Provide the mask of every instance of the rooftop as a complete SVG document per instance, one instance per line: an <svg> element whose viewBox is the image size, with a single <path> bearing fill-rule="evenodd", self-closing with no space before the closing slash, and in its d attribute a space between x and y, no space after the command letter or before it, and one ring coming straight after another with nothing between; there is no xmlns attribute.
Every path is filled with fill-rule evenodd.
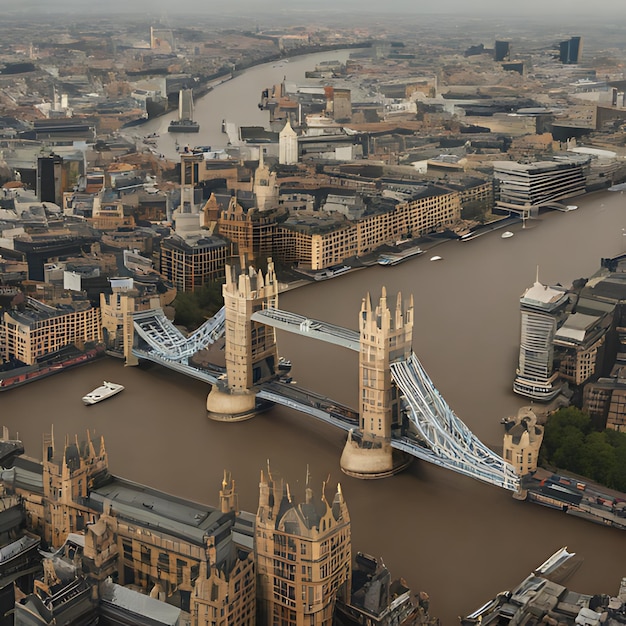
<svg viewBox="0 0 626 626"><path fill-rule="evenodd" d="M206 537L217 534L223 526L233 526L233 514L225 514L216 508L180 498L130 481L114 477L110 482L93 490L90 495L90 500L95 509L105 510L109 505L115 517L183 538L203 547Z"/></svg>
<svg viewBox="0 0 626 626"><path fill-rule="evenodd" d="M553 288L542 284L537 280L523 295L521 299L521 304L539 305L543 308L552 308L561 302L562 299L567 295L564 290Z"/></svg>

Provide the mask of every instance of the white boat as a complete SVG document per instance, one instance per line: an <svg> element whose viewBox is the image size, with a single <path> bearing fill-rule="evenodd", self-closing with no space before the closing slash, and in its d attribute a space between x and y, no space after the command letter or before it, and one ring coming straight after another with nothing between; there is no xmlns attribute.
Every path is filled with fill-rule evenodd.
<svg viewBox="0 0 626 626"><path fill-rule="evenodd" d="M387 266L390 265L396 265L408 259L423 253L423 250L418 247L416 248L412 248L402 252L396 253L385 254L380 256L377 261L379 265Z"/></svg>
<svg viewBox="0 0 626 626"><path fill-rule="evenodd" d="M114 383L104 381L103 384L86 395L82 399L86 405L92 405L104 400L124 390L124 386Z"/></svg>
<svg viewBox="0 0 626 626"><path fill-rule="evenodd" d="M317 281L323 280L335 277L347 272L351 269L351 266L345 265L341 266L336 266L328 268L319 272L314 275L314 279Z"/></svg>
<svg viewBox="0 0 626 626"><path fill-rule="evenodd" d="M437 255L430 258L430 261L438 261L443 259L443 257Z"/></svg>
<svg viewBox="0 0 626 626"><path fill-rule="evenodd" d="M289 360L281 356L278 361L278 369L284 371L288 371L290 370L292 366L292 362Z"/></svg>
<svg viewBox="0 0 626 626"><path fill-rule="evenodd" d="M506 232L502 233L501 238L506 239L514 236L514 233L510 231L504 231Z"/></svg>
<svg viewBox="0 0 626 626"><path fill-rule="evenodd" d="M572 211L578 209L578 206L576 205L567 205L566 207L566 211Z"/></svg>

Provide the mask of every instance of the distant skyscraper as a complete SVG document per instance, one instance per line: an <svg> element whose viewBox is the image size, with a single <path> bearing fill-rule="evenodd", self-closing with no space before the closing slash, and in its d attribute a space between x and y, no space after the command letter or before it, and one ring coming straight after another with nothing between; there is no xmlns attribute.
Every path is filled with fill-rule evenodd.
<svg viewBox="0 0 626 626"><path fill-rule="evenodd" d="M38 157L37 166L37 196L39 201L55 203L61 207L63 203L63 158L52 153L50 156L42 156Z"/></svg>
<svg viewBox="0 0 626 626"><path fill-rule="evenodd" d="M287 122L279 134L279 163L286 165L293 165L298 163L298 139L297 134L293 129L288 119Z"/></svg>
<svg viewBox="0 0 626 626"><path fill-rule="evenodd" d="M581 36L575 36L566 41L560 42L559 47L560 54L559 55L560 61L565 64L576 64L580 63L582 56L583 41Z"/></svg>
<svg viewBox="0 0 626 626"><path fill-rule="evenodd" d="M501 62L510 59L510 43L506 41L496 41L494 48L494 60L497 62Z"/></svg>

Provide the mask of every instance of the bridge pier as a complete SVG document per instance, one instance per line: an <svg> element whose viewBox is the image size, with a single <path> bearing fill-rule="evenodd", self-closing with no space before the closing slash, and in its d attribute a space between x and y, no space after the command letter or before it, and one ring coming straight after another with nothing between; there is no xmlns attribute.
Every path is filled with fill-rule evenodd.
<svg viewBox="0 0 626 626"><path fill-rule="evenodd" d="M244 421L253 417L258 411L256 397L254 393L249 393L233 394L220 390L217 386L213 386L207 398L207 407L208 417L215 421L231 422Z"/></svg>
<svg viewBox="0 0 626 626"><path fill-rule="evenodd" d="M397 388L391 380L390 362L400 359L406 359L411 351L413 319L413 302L404 312L401 294L397 295L395 312L393 316L387 304L386 291L384 287L378 304L374 309L369 295L363 300L360 314L359 395L360 404L358 433L349 435L341 457L341 470L350 476L367 479L386 477L402 471L410 464L412 457L404 452L393 449L391 445L392 431L400 426L401 414L401 403Z"/></svg>
<svg viewBox="0 0 626 626"><path fill-rule="evenodd" d="M350 476L362 479L375 479L389 477L402 471L408 467L412 461L413 457L401 451L393 449L389 441L362 440L354 439L351 430L341 456L340 465L343 472Z"/></svg>

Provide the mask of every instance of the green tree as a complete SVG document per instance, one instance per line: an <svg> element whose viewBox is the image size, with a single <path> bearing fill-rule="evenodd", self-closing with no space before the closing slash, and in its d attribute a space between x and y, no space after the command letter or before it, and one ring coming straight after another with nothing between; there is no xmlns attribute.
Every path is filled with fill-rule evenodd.
<svg viewBox="0 0 626 626"><path fill-rule="evenodd" d="M556 452L561 446L568 433L572 430L581 432L584 437L591 429L590 417L575 407L569 407L560 409L551 415L548 420L545 429L541 452L542 461L549 462L555 456Z"/></svg>
<svg viewBox="0 0 626 626"><path fill-rule="evenodd" d="M598 431L593 429L589 416L573 406L560 410L551 415L546 424L540 455L541 463L583 475L594 481L611 488L626 491L626 433L610 430Z"/></svg>
<svg viewBox="0 0 626 626"><path fill-rule="evenodd" d="M614 480L616 464L615 459L615 449L607 441L604 432L594 432L587 435L583 449L581 461L582 469L581 473L592 478L596 481L602 484L610 487L614 486Z"/></svg>
<svg viewBox="0 0 626 626"><path fill-rule="evenodd" d="M551 459L552 463L558 467L566 469L578 473L582 473L582 459L584 444L584 437L582 433L574 428L569 428L564 431L560 445L555 451Z"/></svg>
<svg viewBox="0 0 626 626"><path fill-rule="evenodd" d="M222 286L222 281L208 282L195 292L179 292L173 304L175 309L175 324L186 327L189 330L193 330L200 326L208 319L214 316L223 305Z"/></svg>

